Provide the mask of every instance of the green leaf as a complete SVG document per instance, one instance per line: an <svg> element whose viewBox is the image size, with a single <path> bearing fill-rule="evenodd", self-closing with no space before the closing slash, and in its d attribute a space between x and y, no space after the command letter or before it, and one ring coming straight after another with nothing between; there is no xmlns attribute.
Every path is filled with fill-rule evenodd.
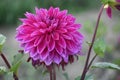
<svg viewBox="0 0 120 80"><path fill-rule="evenodd" d="M0 74L6 73L7 72L6 67L2 66L0 66Z"/></svg>
<svg viewBox="0 0 120 80"><path fill-rule="evenodd" d="M14 59L12 63L12 67L11 67L10 71L13 72L17 74L18 70L19 67L22 61L23 55L24 54L18 54L14 56Z"/></svg>
<svg viewBox="0 0 120 80"><path fill-rule="evenodd" d="M85 80L94 80L93 75L89 74L90 75L86 75ZM75 80L80 80L81 76L77 76L79 77L75 78Z"/></svg>
<svg viewBox="0 0 120 80"><path fill-rule="evenodd" d="M102 39L104 38L100 38L101 39L97 39L95 42L93 47L96 54L101 57L104 57L104 53L106 49L106 45L104 40Z"/></svg>
<svg viewBox="0 0 120 80"><path fill-rule="evenodd" d="M42 70L42 75L45 76L48 72L49 74L48 70L44 70L43 72Z"/></svg>
<svg viewBox="0 0 120 80"><path fill-rule="evenodd" d="M1 51L6 40L6 37L1 34L0 35L0 51Z"/></svg>
<svg viewBox="0 0 120 80"><path fill-rule="evenodd" d="M12 65L17 64L15 63L20 62L23 57L23 54L20 53L14 56L14 61L13 59Z"/></svg>
<svg viewBox="0 0 120 80"><path fill-rule="evenodd" d="M104 62L99 62L94 64L93 63L92 68L102 68L109 69L113 69L120 70L120 67L117 65L112 63Z"/></svg>

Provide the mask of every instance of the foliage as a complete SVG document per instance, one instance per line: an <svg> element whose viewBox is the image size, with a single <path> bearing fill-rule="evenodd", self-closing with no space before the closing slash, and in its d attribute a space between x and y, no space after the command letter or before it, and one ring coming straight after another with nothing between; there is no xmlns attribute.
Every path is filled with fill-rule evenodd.
<svg viewBox="0 0 120 80"><path fill-rule="evenodd" d="M120 67L117 65L112 63L104 62L98 62L94 64L93 63L92 68L100 68L109 69L113 69L120 70Z"/></svg>
<svg viewBox="0 0 120 80"><path fill-rule="evenodd" d="M10 70L11 71L17 74L19 68L22 61L23 56L24 55L20 53L16 55L15 54L14 59L12 63L12 66Z"/></svg>
<svg viewBox="0 0 120 80"><path fill-rule="evenodd" d="M1 34L0 35L0 51L1 51L5 42L6 38L6 37Z"/></svg>
<svg viewBox="0 0 120 80"><path fill-rule="evenodd" d="M93 47L96 54L101 57L104 57L104 53L106 49L106 45L104 39L102 38L98 39L95 41L95 42Z"/></svg>
<svg viewBox="0 0 120 80"><path fill-rule="evenodd" d="M6 67L2 66L0 66L0 74L6 73L7 72Z"/></svg>

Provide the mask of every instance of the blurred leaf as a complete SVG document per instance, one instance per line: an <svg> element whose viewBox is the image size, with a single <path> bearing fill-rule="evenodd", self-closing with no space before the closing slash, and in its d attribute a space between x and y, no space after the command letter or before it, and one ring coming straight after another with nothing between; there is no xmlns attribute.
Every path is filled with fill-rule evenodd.
<svg viewBox="0 0 120 80"><path fill-rule="evenodd" d="M67 73L63 73L63 75L64 75L66 80L69 80L69 78Z"/></svg>
<svg viewBox="0 0 120 80"><path fill-rule="evenodd" d="M86 33L91 34L93 33L93 25L90 21L86 21L84 24L84 29Z"/></svg>
<svg viewBox="0 0 120 80"><path fill-rule="evenodd" d="M20 53L14 56L14 61L13 59L12 65L17 64L15 63L20 62L23 57L24 54Z"/></svg>
<svg viewBox="0 0 120 80"><path fill-rule="evenodd" d="M0 34L0 51L1 51L6 40L6 37L4 35Z"/></svg>
<svg viewBox="0 0 120 80"><path fill-rule="evenodd" d="M120 66L120 59L118 58L116 59L114 59L113 63L114 63Z"/></svg>
<svg viewBox="0 0 120 80"><path fill-rule="evenodd" d="M108 0L101 0L101 1L103 4L107 4L108 2Z"/></svg>
<svg viewBox="0 0 120 80"><path fill-rule="evenodd" d="M89 74L90 75L86 75L85 80L94 80L93 75ZM79 75L76 79L75 77L75 80L80 80L81 77Z"/></svg>
<svg viewBox="0 0 120 80"><path fill-rule="evenodd" d="M5 79L3 80L13 80L13 72L9 72L3 76L6 76L4 77Z"/></svg>
<svg viewBox="0 0 120 80"><path fill-rule="evenodd" d="M106 45L104 40L102 39L104 38L100 38L101 39L97 39L95 42L93 47L96 54L101 57L104 57L104 53L106 49Z"/></svg>
<svg viewBox="0 0 120 80"><path fill-rule="evenodd" d="M6 67L2 66L0 66L0 74L6 73L7 72Z"/></svg>
<svg viewBox="0 0 120 80"><path fill-rule="evenodd" d="M24 54L18 54L14 56L14 59L12 63L12 67L11 67L10 71L12 71L17 74L18 69L22 61L23 55Z"/></svg>
<svg viewBox="0 0 120 80"><path fill-rule="evenodd" d="M42 75L45 76L48 72L49 74L48 70L44 70L43 72L42 70Z"/></svg>
<svg viewBox="0 0 120 80"><path fill-rule="evenodd" d="M100 21L97 33L97 38L100 37L104 37L107 31L107 27L106 26L103 22L104 21ZM96 23L96 22L95 21L95 23Z"/></svg>
<svg viewBox="0 0 120 80"><path fill-rule="evenodd" d="M109 69L113 69L120 70L120 67L117 65L112 63L104 62L99 62L94 64L93 63L92 68L102 68Z"/></svg>

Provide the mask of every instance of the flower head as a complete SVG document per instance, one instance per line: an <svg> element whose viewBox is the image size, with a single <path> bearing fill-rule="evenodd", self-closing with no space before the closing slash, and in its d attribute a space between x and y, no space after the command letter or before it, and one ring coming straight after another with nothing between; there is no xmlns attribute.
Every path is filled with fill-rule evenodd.
<svg viewBox="0 0 120 80"><path fill-rule="evenodd" d="M114 8L120 11L120 0L101 0L104 5L105 5L104 8L106 8L106 12L109 18L113 17L112 16L112 8Z"/></svg>
<svg viewBox="0 0 120 80"><path fill-rule="evenodd" d="M39 8L41 9L35 8L36 12L35 14L29 13L28 12L25 14L26 18L19 19L23 22L17 29L17 33L16 38L20 43L23 48L25 53L28 53L30 57L32 60L33 65L42 64L44 64L48 66L52 64L52 63L59 64L57 65L64 63L72 62L71 59L71 55L72 57L72 58L78 54L80 54L81 50L81 46L83 38L83 36L78 31L78 30L81 26L80 24L76 24L75 22L75 18L70 14L67 14L67 10L60 11L59 8L55 8L51 7L47 10L48 9Z"/></svg>

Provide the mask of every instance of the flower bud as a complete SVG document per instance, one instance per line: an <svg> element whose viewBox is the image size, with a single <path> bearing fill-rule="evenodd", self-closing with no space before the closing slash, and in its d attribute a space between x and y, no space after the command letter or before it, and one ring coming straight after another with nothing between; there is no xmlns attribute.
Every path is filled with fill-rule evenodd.
<svg viewBox="0 0 120 80"><path fill-rule="evenodd" d="M116 0L117 5L116 3L115 8L119 10L120 12L120 0Z"/></svg>
<svg viewBox="0 0 120 80"><path fill-rule="evenodd" d="M104 5L105 10L106 8L106 12L109 18L113 17L112 16L112 8L114 8L120 11L120 0L101 0L101 1Z"/></svg>

